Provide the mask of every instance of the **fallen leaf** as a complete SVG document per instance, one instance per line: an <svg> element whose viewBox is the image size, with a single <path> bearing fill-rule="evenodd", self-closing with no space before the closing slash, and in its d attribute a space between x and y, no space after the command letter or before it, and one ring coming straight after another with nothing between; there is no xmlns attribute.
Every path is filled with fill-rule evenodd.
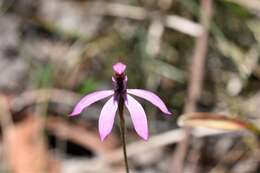
<svg viewBox="0 0 260 173"><path fill-rule="evenodd" d="M179 118L178 123L179 126L199 127L213 128L225 130L235 130L233 131L242 130L248 130L258 134L259 130L259 129L252 124L247 121L236 118L233 118L229 117L219 114L213 113L209 113L198 112L194 113L188 113L184 114Z"/></svg>

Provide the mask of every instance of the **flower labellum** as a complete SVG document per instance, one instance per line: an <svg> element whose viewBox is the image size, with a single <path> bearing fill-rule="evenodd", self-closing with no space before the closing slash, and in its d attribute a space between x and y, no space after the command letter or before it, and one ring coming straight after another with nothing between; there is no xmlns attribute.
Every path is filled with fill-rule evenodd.
<svg viewBox="0 0 260 173"><path fill-rule="evenodd" d="M147 140L149 136L148 131L148 127L146 115L144 110L140 103L131 96L131 95L135 96L140 97L148 101L158 108L165 114L169 115L171 114L162 100L155 94L149 91L140 89L127 89L127 81L128 79L126 75L125 76L126 65L120 62L113 64L114 76L112 76L113 90L107 90L97 91L89 94L85 96L78 102L73 111L70 115L73 116L80 114L81 112L93 103L110 96L111 98L106 102L101 111L99 119L99 132L102 142L111 131L113 127L115 117L118 107L119 99L123 99L124 103L127 108L129 112L136 132L142 139Z"/></svg>

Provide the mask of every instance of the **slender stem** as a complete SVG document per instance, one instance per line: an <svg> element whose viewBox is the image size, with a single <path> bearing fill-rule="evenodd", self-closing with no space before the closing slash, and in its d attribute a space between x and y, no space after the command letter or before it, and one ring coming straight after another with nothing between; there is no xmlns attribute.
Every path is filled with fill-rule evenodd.
<svg viewBox="0 0 260 173"><path fill-rule="evenodd" d="M119 101L119 107L118 111L119 109L120 125L120 130L122 143L123 147L124 161L125 165L126 173L129 173L128 161L127 157L126 144L125 126L125 121L123 113L124 109L124 103L123 98L120 98Z"/></svg>

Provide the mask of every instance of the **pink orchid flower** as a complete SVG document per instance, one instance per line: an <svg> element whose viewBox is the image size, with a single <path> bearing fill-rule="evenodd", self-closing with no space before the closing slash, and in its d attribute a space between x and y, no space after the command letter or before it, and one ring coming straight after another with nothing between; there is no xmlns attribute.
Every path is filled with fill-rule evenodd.
<svg viewBox="0 0 260 173"><path fill-rule="evenodd" d="M115 117L118 106L118 102L120 97L124 99L124 103L130 113L130 114L135 130L139 136L145 140L147 140L149 136L148 131L148 127L146 115L144 110L140 103L131 96L132 95L140 97L150 102L157 107L164 113L169 115L171 114L162 100L158 96L151 92L146 90L138 89L127 89L127 81L128 79L124 72L127 66L119 62L113 65L114 75L112 79L114 90L107 90L97 91L89 94L82 98L75 107L73 111L70 115L72 116L80 114L83 110L92 104L98 101L107 97L112 96L105 104L102 109L100 114L99 121L99 132L102 142L111 131L113 127Z"/></svg>

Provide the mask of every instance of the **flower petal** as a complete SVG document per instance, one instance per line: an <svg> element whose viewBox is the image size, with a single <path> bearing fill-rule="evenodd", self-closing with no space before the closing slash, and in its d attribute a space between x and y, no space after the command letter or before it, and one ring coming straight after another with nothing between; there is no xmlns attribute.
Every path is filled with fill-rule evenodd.
<svg viewBox="0 0 260 173"><path fill-rule="evenodd" d="M113 95L114 91L112 90L102 90L104 91L100 91L94 92L92 93L87 95L80 100L74 108L73 112L69 115L72 116L79 114L83 111L83 109L89 106L93 103L98 101L109 96Z"/></svg>
<svg viewBox="0 0 260 173"><path fill-rule="evenodd" d="M99 119L99 132L101 140L103 141L106 137L111 131L113 127L114 121L114 120L118 106L118 104L115 100L114 102L114 97L111 97L105 104L102 109L101 112Z"/></svg>
<svg viewBox="0 0 260 173"><path fill-rule="evenodd" d="M127 89L127 93L132 94L136 96L140 97L150 102L157 107L164 113L170 115L171 113L167 108L163 101L155 94L149 91L140 89Z"/></svg>
<svg viewBox="0 0 260 173"><path fill-rule="evenodd" d="M149 135L148 134L148 128L146 115L143 108L140 103L137 102L132 96L128 95L127 96L127 101L126 99L125 104L130 113L133 124L136 131L139 136L145 140L147 140Z"/></svg>

